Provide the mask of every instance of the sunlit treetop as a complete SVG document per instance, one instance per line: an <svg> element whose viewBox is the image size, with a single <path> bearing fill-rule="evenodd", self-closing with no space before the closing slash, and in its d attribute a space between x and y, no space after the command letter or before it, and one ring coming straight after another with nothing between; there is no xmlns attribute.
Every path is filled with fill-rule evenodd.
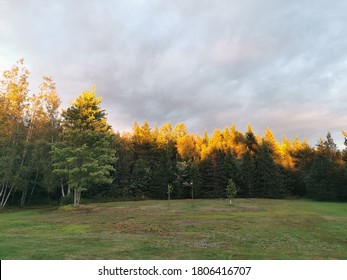
<svg viewBox="0 0 347 280"><path fill-rule="evenodd" d="M82 130L90 130L109 133L111 132L111 127L107 124L106 111L100 108L101 101L102 97L95 97L95 87L93 87L91 91L87 90L82 93L74 102L71 102L71 106L66 110L63 111L62 115L64 119L64 126L67 128L76 128Z"/></svg>
<svg viewBox="0 0 347 280"><path fill-rule="evenodd" d="M28 79L29 75L29 71L25 68L23 59L18 60L16 65L15 65L9 70L4 71L2 77L0 81L0 110L7 114L12 116L12 118L18 120L23 118L23 111L26 110L26 99L29 92L28 86L29 84Z"/></svg>

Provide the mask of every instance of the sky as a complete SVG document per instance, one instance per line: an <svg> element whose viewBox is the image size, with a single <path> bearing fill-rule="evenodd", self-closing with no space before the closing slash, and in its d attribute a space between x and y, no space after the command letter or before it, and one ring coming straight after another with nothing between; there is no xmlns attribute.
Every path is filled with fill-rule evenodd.
<svg viewBox="0 0 347 280"><path fill-rule="evenodd" d="M189 132L202 134L205 129L211 134L215 128L224 129L226 125L236 124L237 129L244 132L250 122L256 135L263 135L268 126L280 141L284 133L289 139L306 137L311 145L315 145L320 137L325 137L329 130L339 147L343 147L342 129L347 131L347 0L294 0L290 1L272 0L225 0L125 1L97 0L93 1L71 0L0 0L0 72L9 69L20 58L24 58L26 67L30 70L31 92L37 91L43 76L52 76L65 108L82 92L96 86L96 94L103 97L101 106L108 112L108 120L116 131L130 131L135 121L141 123L146 119L152 127L170 122L174 125L184 121Z"/></svg>

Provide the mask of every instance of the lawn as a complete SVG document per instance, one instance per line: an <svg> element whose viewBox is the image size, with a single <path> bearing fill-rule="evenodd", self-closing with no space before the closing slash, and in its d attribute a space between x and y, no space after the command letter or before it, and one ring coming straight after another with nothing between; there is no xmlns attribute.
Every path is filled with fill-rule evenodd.
<svg viewBox="0 0 347 280"><path fill-rule="evenodd" d="M70 206L23 209L5 209L0 211L0 259L225 259L347 259L347 203L329 203L298 200L237 199L231 207L226 200L195 200L193 207L190 200L172 200L169 205L167 201L140 201L85 204L76 209Z"/></svg>

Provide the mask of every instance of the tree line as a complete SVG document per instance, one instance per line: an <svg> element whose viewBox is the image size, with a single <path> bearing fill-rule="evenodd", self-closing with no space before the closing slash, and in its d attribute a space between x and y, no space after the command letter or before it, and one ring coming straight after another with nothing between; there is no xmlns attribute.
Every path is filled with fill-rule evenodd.
<svg viewBox="0 0 347 280"><path fill-rule="evenodd" d="M245 132L241 132L233 125L222 130L216 129L210 137L206 132L202 135L189 133L185 125L181 123L174 126L170 123L152 129L146 121L141 125L135 122L132 132L114 132L107 122L107 114L101 107L101 97L96 97L95 88L82 92L66 110L60 110L61 101L56 91L55 82L49 77L44 77L37 93L32 94L29 90L29 72L24 65L24 61L20 60L11 69L4 72L0 84L0 207L10 204L23 206L27 205L49 203L73 203L78 206L82 195L85 199L94 200L117 199L167 199L168 195L172 198L224 198L228 196L226 188L231 181L236 186L238 197L253 198L271 198L304 197L320 200L347 201L347 149L339 151L329 132L325 138L319 139L315 147L311 147L306 140L300 141L297 137L291 141L285 137L279 143L269 127L261 137L255 134L250 124Z"/></svg>
<svg viewBox="0 0 347 280"><path fill-rule="evenodd" d="M166 199L167 195L165 186L172 185L173 189L171 196L175 198L190 198L192 187L196 198L223 198L227 197L226 188L230 179L236 184L238 197L251 198L271 198L304 197L320 200L347 201L347 178L346 151L339 151L329 132L325 139L320 139L315 147L311 147L306 140L300 141L296 138L292 141L284 137L281 143L277 141L270 129L266 130L263 136L255 135L250 124L245 133L238 131L234 125L223 130L215 129L211 137L205 132L203 136L188 133L184 124L179 124L174 127L168 123L159 128L149 128L149 123L145 122L141 125L135 124L131 133L116 133L116 147L118 160L115 164L115 177L110 189L104 189L114 197Z"/></svg>

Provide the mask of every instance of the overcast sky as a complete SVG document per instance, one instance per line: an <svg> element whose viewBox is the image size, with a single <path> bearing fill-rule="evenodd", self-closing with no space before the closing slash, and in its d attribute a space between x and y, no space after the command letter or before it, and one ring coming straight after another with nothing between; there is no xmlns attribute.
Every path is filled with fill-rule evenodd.
<svg viewBox="0 0 347 280"><path fill-rule="evenodd" d="M122 1L100 0L90 1L0 0L0 72L8 69L20 58L24 58L31 75L31 91L36 91L43 75L52 76L65 107L83 91L96 85L97 95L103 97L102 107L107 110L109 121L116 131L130 130L135 120L141 123L146 119L152 126L170 122L174 124L184 121L189 131L202 134L205 129L211 134L214 128L223 128L234 123L240 131L245 131L250 121L256 134L262 135L267 127L271 128L279 141L285 133L290 140L296 135L307 138L313 146L320 136L325 136L329 130L340 147L344 142L339 130L347 128L347 1L299 0L284 1L266 0L228 0Z"/></svg>

